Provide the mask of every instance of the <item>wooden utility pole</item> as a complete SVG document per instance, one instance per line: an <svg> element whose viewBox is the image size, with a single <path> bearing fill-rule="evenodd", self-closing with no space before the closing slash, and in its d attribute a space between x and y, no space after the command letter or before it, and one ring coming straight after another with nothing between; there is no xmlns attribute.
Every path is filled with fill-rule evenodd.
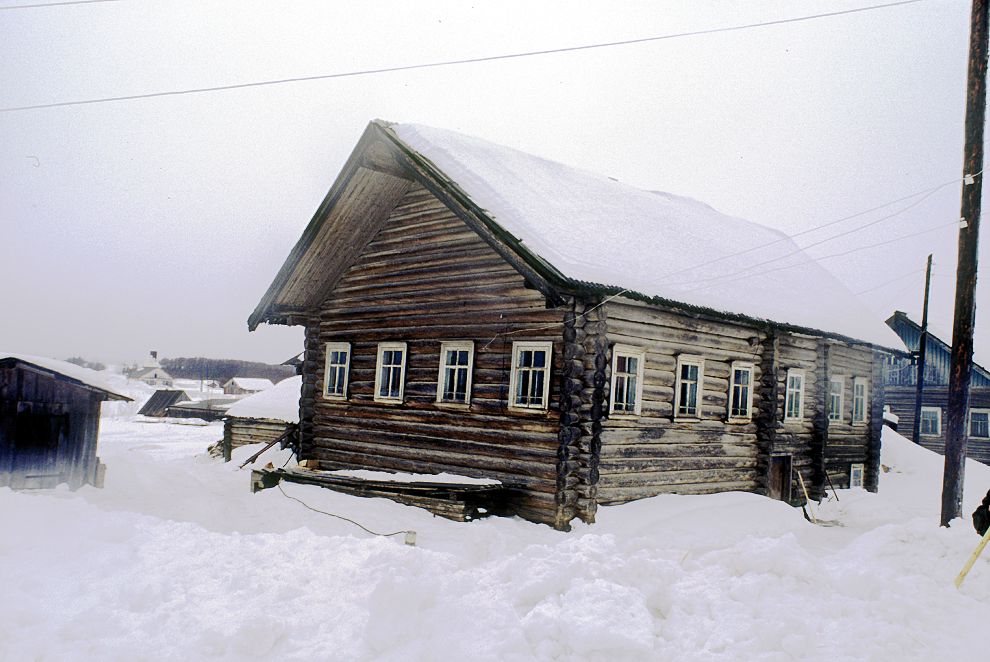
<svg viewBox="0 0 990 662"><path fill-rule="evenodd" d="M927 261L926 276L923 305L922 322L917 360L916 393L914 416L913 434L912 439L914 443L920 444L921 412L923 397L928 335L928 321L929 299L932 263L932 254L928 255Z"/></svg>
<svg viewBox="0 0 990 662"><path fill-rule="evenodd" d="M988 19L987 0L974 0L972 6L968 76L962 197L956 289L946 431L945 466L943 483L941 524L947 527L952 519L961 516L967 437L966 423L969 400L975 316L975 288L977 279L978 239L981 207L988 37Z"/></svg>

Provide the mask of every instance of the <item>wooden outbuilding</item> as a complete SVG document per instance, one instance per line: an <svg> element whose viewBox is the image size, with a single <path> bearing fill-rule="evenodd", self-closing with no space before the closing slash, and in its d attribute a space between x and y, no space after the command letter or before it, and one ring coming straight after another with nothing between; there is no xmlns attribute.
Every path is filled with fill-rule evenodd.
<svg viewBox="0 0 990 662"><path fill-rule="evenodd" d="M274 387L244 398L230 406L226 413L224 420L223 455L226 461L230 460L233 449L246 445L271 442L280 438L295 428L299 419L299 399L302 383L301 377L297 376L283 380Z"/></svg>
<svg viewBox="0 0 990 662"><path fill-rule="evenodd" d="M945 422L948 404L948 391L951 347L930 330L926 347L926 366L923 389L919 443L926 448L944 455L945 443ZM898 431L909 438L913 435L915 420L915 405L917 393L917 362L909 358L890 356L885 373L886 402L891 411L898 417ZM967 431L968 435L967 456L990 466L990 371L974 361L972 369ZM902 340L906 349L917 357L920 346L921 326L902 311L896 311L886 322Z"/></svg>
<svg viewBox="0 0 990 662"><path fill-rule="evenodd" d="M110 390L97 372L65 362L47 358L20 354L0 353L0 485L16 489L51 488L66 482L72 490L86 484L102 487L105 468L96 456L101 404L105 400L131 400Z"/></svg>
<svg viewBox="0 0 990 662"><path fill-rule="evenodd" d="M160 389L155 392L141 408L137 414L150 417L165 417L167 414L168 407L179 403L191 401L184 390L170 389Z"/></svg>
<svg viewBox="0 0 990 662"><path fill-rule="evenodd" d="M234 377L223 384L223 393L229 395L246 395L260 392L275 386L271 380L263 378L256 378Z"/></svg>
<svg viewBox="0 0 990 662"><path fill-rule="evenodd" d="M692 199L647 191L451 131L373 121L249 321L305 326L299 455L309 467L458 475L499 480L508 492L512 513L565 530L573 518L593 522L597 506L673 492L691 494L744 490L802 502L802 481L813 498L829 485L877 488L885 353L898 339L835 279L779 232L720 213Z"/></svg>

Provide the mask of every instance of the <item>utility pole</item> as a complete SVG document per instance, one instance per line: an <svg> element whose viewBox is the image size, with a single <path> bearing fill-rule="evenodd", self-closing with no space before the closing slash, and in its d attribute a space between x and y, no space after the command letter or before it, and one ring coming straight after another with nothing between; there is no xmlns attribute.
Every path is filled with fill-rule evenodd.
<svg viewBox="0 0 990 662"><path fill-rule="evenodd" d="M968 432L966 428L972 367L973 337L975 318L975 290L977 278L978 240L981 207L988 38L988 17L987 0L974 0L972 5L965 130L964 164L955 305L947 414L945 460L942 497L941 525L948 526L952 519L961 516L965 461Z"/></svg>
<svg viewBox="0 0 990 662"><path fill-rule="evenodd" d="M916 444L920 444L921 414L922 407L928 336L928 318L930 286L933 254L929 254L927 259L926 278L924 295L921 332L919 339L918 361L916 383L916 396L914 412L914 421L912 441Z"/></svg>

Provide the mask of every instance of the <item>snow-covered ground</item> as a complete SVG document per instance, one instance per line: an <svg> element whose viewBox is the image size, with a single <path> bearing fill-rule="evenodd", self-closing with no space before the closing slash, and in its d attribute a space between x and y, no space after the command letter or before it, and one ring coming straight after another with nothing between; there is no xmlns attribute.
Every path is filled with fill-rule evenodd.
<svg viewBox="0 0 990 662"><path fill-rule="evenodd" d="M599 510L599 523L564 533L512 518L453 523L389 501L353 498L310 486L286 485L285 492L318 509L349 517L378 532L417 531L417 547L403 545L403 536L373 537L348 522L311 511L274 489L251 495L248 471L235 468L254 448L240 448L229 465L207 457L203 449L221 436L221 425L195 426L104 419L99 453L108 466L106 488L23 493L0 488L0 660L795 660L987 660L985 629L990 619L990 554L978 562L960 591L951 582L979 540L967 520L947 530L937 526L941 459L893 434L885 435L881 494L846 490L814 511L831 526L808 524L797 509L754 495L736 493L698 497L666 496ZM971 464L967 471L967 514L990 486L990 468ZM273 452L263 461L287 462L286 452Z"/></svg>

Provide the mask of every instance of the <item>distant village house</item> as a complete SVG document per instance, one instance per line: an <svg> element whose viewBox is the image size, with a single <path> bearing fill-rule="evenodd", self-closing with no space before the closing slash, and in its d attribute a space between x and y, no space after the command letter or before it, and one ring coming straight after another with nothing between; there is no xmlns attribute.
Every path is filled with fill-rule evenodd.
<svg viewBox="0 0 990 662"><path fill-rule="evenodd" d="M97 455L97 448L101 403L106 400L131 400L127 397L111 391L97 372L67 362L41 357L0 352L0 485L16 489L51 488L63 483L74 489L86 484L102 487L105 470Z"/></svg>
<svg viewBox="0 0 990 662"><path fill-rule="evenodd" d="M173 379L171 375L162 368L157 358L157 351L152 351L149 356L144 365L136 371L130 374L130 378L136 380L141 381L151 386L169 388L173 386Z"/></svg>
<svg viewBox="0 0 990 662"><path fill-rule="evenodd" d="M613 180L453 132L373 121L248 322L299 325L305 328L298 454L308 467L457 475L501 481L512 513L565 530L574 517L592 523L597 507L665 493L694 494L742 489L797 503L821 495L829 485L877 490L886 352L899 340L829 273L800 252L785 235L756 224L726 216L695 200L636 189Z"/></svg>
<svg viewBox="0 0 990 662"><path fill-rule="evenodd" d="M224 394L233 395L242 395L256 393L273 387L274 385L269 379L257 378L234 377L227 381L223 386L223 390Z"/></svg>
<svg viewBox="0 0 990 662"><path fill-rule="evenodd" d="M951 346L929 330L926 351L925 371L921 407L919 444L944 455L946 434L945 419L947 413L949 374L951 355ZM891 356L885 371L886 402L891 412L898 417L898 430L903 436L912 437L915 424L915 408L917 389L917 361L908 358ZM969 408L967 419L968 433L967 456L985 464L990 464L990 370L975 362L972 369ZM886 322L899 336L907 350L916 356L920 347L921 326L901 311L896 311Z"/></svg>

